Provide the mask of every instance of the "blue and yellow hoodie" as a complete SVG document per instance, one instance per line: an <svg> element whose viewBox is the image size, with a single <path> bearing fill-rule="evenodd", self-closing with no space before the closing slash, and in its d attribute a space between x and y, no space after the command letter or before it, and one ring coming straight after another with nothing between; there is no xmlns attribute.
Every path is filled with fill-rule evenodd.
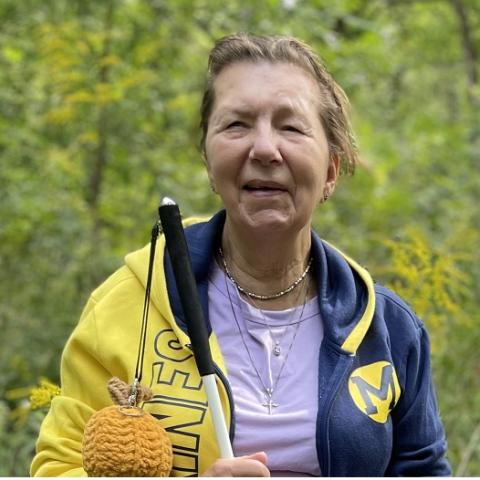
<svg viewBox="0 0 480 480"><path fill-rule="evenodd" d="M320 467L324 476L447 476L452 473L445 457L446 445L443 427L439 416L430 371L428 338L423 326L404 302L384 287L374 284L367 271L312 232L312 246L320 312L324 322L324 337L320 349L319 365L312 365L318 372L318 409L316 443ZM84 427L93 412L111 404L106 387L109 377L116 376L131 383L133 379L148 264L149 246L126 256L125 264L92 293L79 322L68 341L62 356L61 373L62 393L55 398L41 428L31 472L35 476L83 476L81 447ZM164 255L164 239L162 235L158 241L151 297L152 304L144 360L143 382L152 388L154 396L144 407L153 414L167 431L172 441L174 453L172 476L196 476L206 470L219 455L207 402L193 358L168 255ZM208 272L220 240L226 212L221 212L208 221L186 220L186 236L202 305L210 334L210 343L216 367L221 400L232 439L235 433L235 412L228 376L218 343L208 321Z"/></svg>

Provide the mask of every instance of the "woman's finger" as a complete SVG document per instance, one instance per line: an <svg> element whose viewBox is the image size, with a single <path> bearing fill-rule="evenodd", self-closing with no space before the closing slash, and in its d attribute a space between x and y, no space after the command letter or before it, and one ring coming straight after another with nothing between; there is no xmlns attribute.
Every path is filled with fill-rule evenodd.
<svg viewBox="0 0 480 480"><path fill-rule="evenodd" d="M202 476L207 477L270 477L270 472L266 466L267 460L267 455L263 452L258 452L251 455L229 459L219 459L212 464L209 469L204 472Z"/></svg>

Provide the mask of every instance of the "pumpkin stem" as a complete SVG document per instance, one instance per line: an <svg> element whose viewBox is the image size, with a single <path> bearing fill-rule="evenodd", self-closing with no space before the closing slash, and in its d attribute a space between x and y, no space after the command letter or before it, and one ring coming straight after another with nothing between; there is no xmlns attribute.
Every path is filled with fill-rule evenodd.
<svg viewBox="0 0 480 480"><path fill-rule="evenodd" d="M112 377L108 382L108 390L111 397L114 403L121 406L130 406L129 397L132 391L132 386L123 381L117 377ZM151 389L140 384L136 384L136 400L135 404L147 401L153 396Z"/></svg>

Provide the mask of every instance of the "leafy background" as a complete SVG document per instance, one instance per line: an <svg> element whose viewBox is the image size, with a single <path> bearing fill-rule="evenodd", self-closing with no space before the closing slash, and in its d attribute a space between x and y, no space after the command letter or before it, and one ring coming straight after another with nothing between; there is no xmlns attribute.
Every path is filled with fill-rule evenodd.
<svg viewBox="0 0 480 480"><path fill-rule="evenodd" d="M58 384L59 356L64 343L75 324L90 291L122 263L124 254L147 243L160 195L172 194L182 206L184 215L213 213L220 205L210 192L198 148L198 112L208 52L216 38L235 31L292 34L314 45L351 99L353 121L362 155L362 166L353 178L342 178L333 199L316 212L315 225L322 235L368 267L375 279L392 287L410 303L429 328L433 349L433 366L440 406L449 441L449 458L457 475L480 475L480 316L478 307L480 276L480 213L478 206L480 155L480 0L281 0L101 0L1 0L0 5L0 360L0 475L26 475L44 410L31 410L30 391L44 377Z"/></svg>

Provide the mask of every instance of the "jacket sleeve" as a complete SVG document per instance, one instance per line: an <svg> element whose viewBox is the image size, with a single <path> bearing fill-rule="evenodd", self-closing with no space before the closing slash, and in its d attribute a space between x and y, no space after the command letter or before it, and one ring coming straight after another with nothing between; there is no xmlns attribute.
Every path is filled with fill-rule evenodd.
<svg viewBox="0 0 480 480"><path fill-rule="evenodd" d="M95 411L112 402L108 398L106 384L111 375L105 368L98 352L97 338L95 322L95 302L91 299L87 305L78 324L67 343L62 355L61 368L61 394L53 399L50 410L42 424L36 447L37 452L31 466L31 476L87 476L82 466L82 444L84 427L90 417Z"/></svg>
<svg viewBox="0 0 480 480"><path fill-rule="evenodd" d="M451 476L451 468L445 456L446 450L446 439L439 413L431 375L429 339L425 330L422 325L419 329L416 344L411 347L406 358L406 373L404 389L399 403L392 413L392 417L394 424L394 433L392 457L385 476Z"/></svg>

